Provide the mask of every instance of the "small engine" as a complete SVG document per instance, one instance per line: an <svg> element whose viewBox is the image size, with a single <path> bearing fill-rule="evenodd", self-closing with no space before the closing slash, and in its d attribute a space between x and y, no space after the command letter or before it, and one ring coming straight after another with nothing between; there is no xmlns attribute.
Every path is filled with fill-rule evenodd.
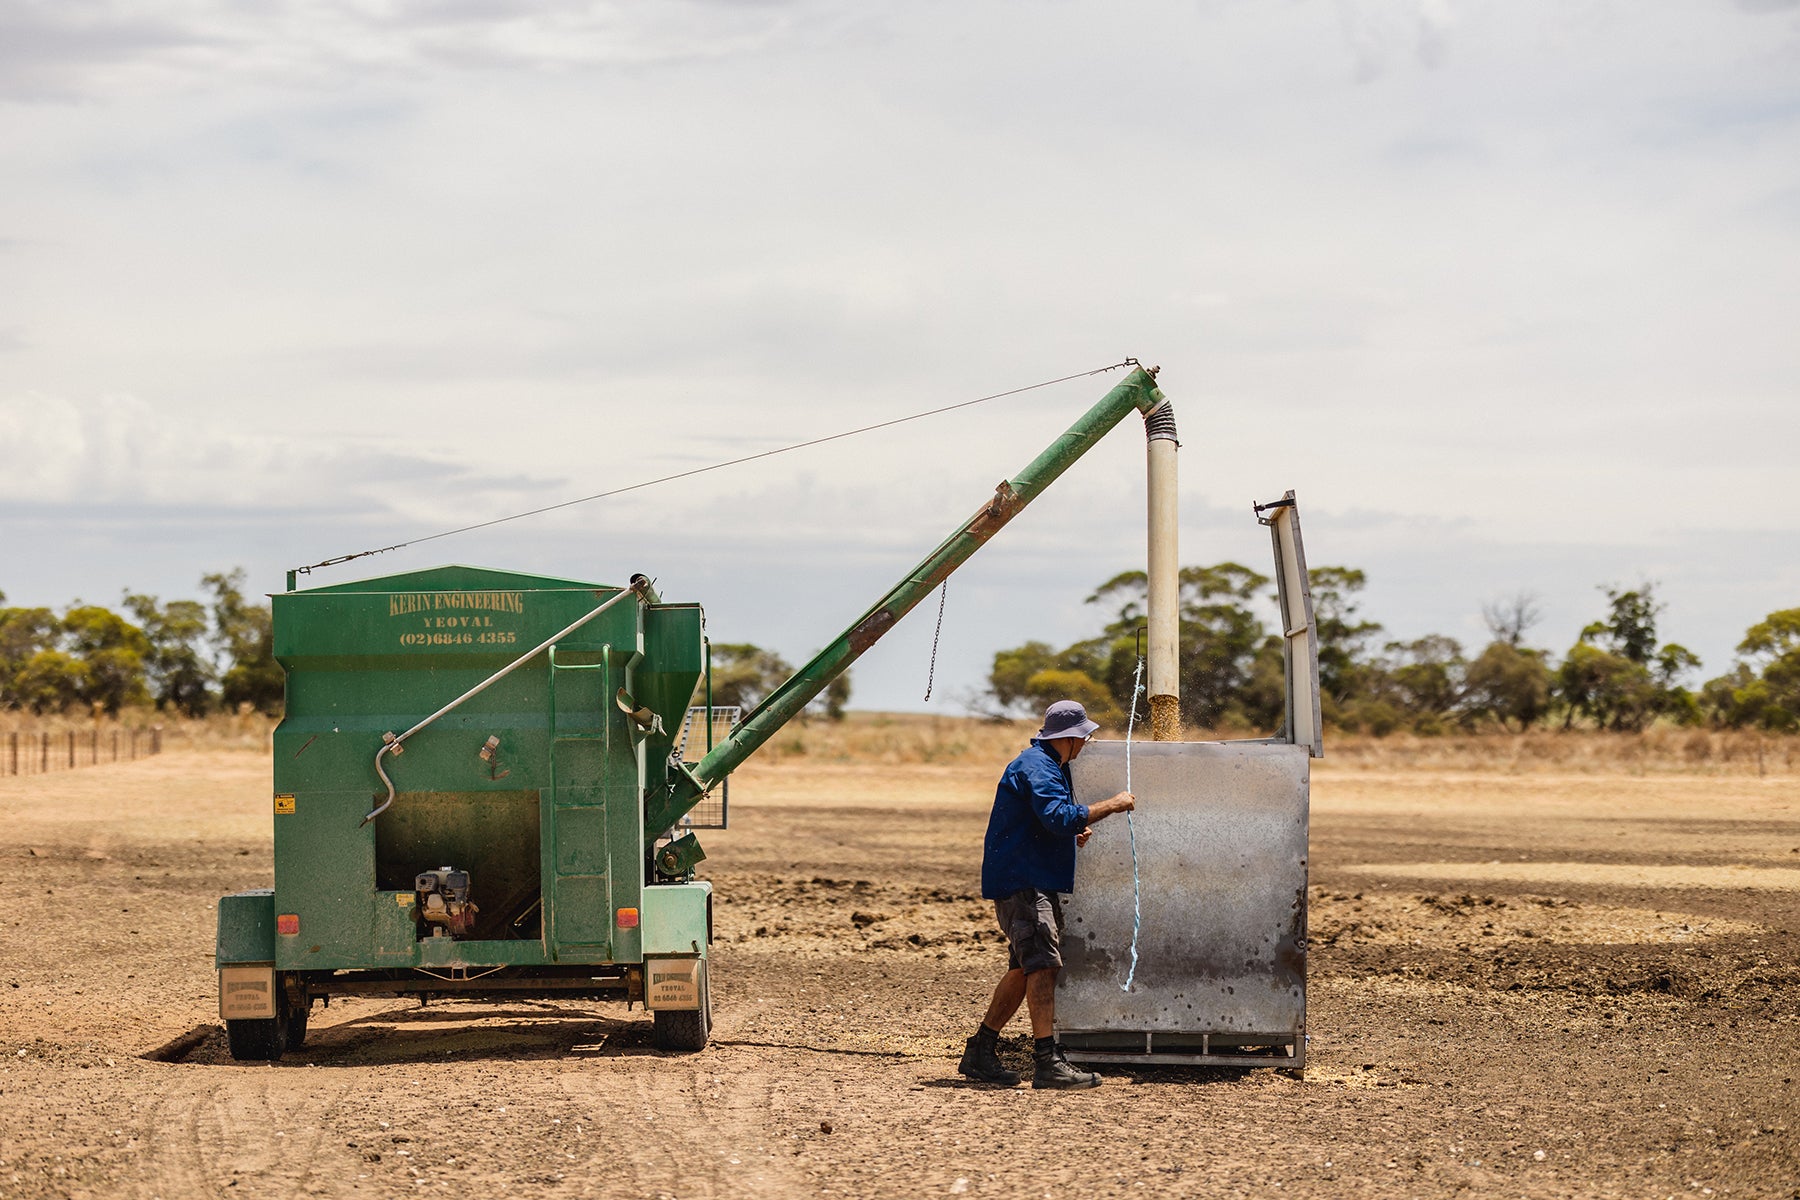
<svg viewBox="0 0 1800 1200"><path fill-rule="evenodd" d="M478 908L469 898L471 883L469 872L449 866L417 874L415 881L416 897L420 915L427 923L442 927L434 931L434 936L465 937L473 931Z"/></svg>

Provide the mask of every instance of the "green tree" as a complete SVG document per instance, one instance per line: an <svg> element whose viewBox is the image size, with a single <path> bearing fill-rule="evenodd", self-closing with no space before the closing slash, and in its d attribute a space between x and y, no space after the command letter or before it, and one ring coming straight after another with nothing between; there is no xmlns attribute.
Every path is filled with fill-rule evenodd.
<svg viewBox="0 0 1800 1200"><path fill-rule="evenodd" d="M1418 732L1441 733L1463 699L1467 666L1459 642L1446 636L1433 634L1405 642L1398 641L1386 643L1388 661L1383 665L1386 687Z"/></svg>
<svg viewBox="0 0 1800 1200"><path fill-rule="evenodd" d="M746 710L754 708L793 673L793 669L780 655L749 643L711 643L712 692L714 705L740 706Z"/></svg>
<svg viewBox="0 0 1800 1200"><path fill-rule="evenodd" d="M1278 688L1275 696L1253 683L1267 674L1267 630L1250 606L1269 589L1270 578L1236 562L1181 568L1179 638L1181 713L1184 722L1204 728L1241 724L1269 727L1280 721L1285 705ZM1079 669L1105 683L1115 709L1122 714L1130 702L1137 659L1137 633L1146 620L1147 576L1143 571L1128 571L1109 580L1088 597L1088 603L1117 605L1102 641L1082 644L1090 662L1071 661L1067 651L1061 669ZM1279 645L1273 647L1279 671Z"/></svg>
<svg viewBox="0 0 1800 1200"><path fill-rule="evenodd" d="M1366 572L1354 568L1332 566L1311 569L1309 578L1318 635L1321 691L1329 701L1341 706L1369 687L1372 664L1368 660L1366 645L1383 627L1378 623L1358 620L1359 604L1357 595L1366 584Z"/></svg>
<svg viewBox="0 0 1800 1200"><path fill-rule="evenodd" d="M1105 638L1079 642L1059 652L1045 643L1035 641L996 653L990 679L990 690L1003 711L1023 716L1035 716L1056 700L1068 698L1080 700L1087 708L1089 697L1108 697L1103 706L1108 714L1118 712L1107 679L1115 658ZM1123 690L1128 693L1130 686L1128 676Z"/></svg>
<svg viewBox="0 0 1800 1200"><path fill-rule="evenodd" d="M126 593L124 604L138 621L150 646L145 661L148 686L158 707L172 709L191 716L202 716L211 708L213 697L211 686L217 673L206 657L204 648L208 629L206 606L194 600L175 600L162 605L155 596Z"/></svg>
<svg viewBox="0 0 1800 1200"><path fill-rule="evenodd" d="M1608 616L1585 627L1556 673L1556 695L1565 708L1564 729L1570 728L1578 716L1592 719L1598 727L1621 731L1639 731L1660 714L1684 723L1698 719L1701 710L1694 696L1681 685L1681 678L1700 664L1696 655L1674 642L1657 647L1656 620L1665 607L1655 599L1653 585L1646 582L1636 589L1601 588L1608 600Z"/></svg>
<svg viewBox="0 0 1800 1200"><path fill-rule="evenodd" d="M846 714L846 707L852 691L851 672L846 671L832 678L825 688L808 706L808 712L820 714L833 721L842 721Z"/></svg>
<svg viewBox="0 0 1800 1200"><path fill-rule="evenodd" d="M21 664L14 676L12 687L18 704L40 714L63 712L81 702L89 687L89 674L87 664L59 649L40 649Z"/></svg>
<svg viewBox="0 0 1800 1200"><path fill-rule="evenodd" d="M1084 671L1051 668L1037 672L1026 682L1030 706L1038 713L1059 700L1072 699L1082 704L1091 719L1104 726L1123 728L1126 722L1126 714L1117 704L1106 686Z"/></svg>
<svg viewBox="0 0 1800 1200"><path fill-rule="evenodd" d="M202 586L213 592L211 640L225 667L221 677L220 698L228 708L246 703L263 712L279 713L284 697L285 678L273 655L272 624L269 605L250 603L242 593L246 573L239 567L228 573L210 573L202 576Z"/></svg>
<svg viewBox="0 0 1800 1200"><path fill-rule="evenodd" d="M1696 724L1703 718L1697 696L1682 685L1681 680L1690 672L1698 669L1702 661L1692 652L1677 643L1665 643L1657 652L1650 667L1657 689L1656 705L1658 713L1684 725Z"/></svg>
<svg viewBox="0 0 1800 1200"><path fill-rule="evenodd" d="M1610 640L1612 652L1636 664L1649 666L1656 652L1656 620L1666 606L1654 600L1653 585L1645 583L1639 589L1623 590L1610 587L1602 588L1609 601L1609 615L1605 620L1591 624L1582 631L1583 641Z"/></svg>
<svg viewBox="0 0 1800 1200"><path fill-rule="evenodd" d="M1740 661L1726 674L1705 682L1700 692L1699 704L1715 726L1738 728L1761 723L1762 712L1770 701L1767 689L1753 669Z"/></svg>
<svg viewBox="0 0 1800 1200"><path fill-rule="evenodd" d="M117 713L123 706L148 703L149 697L145 684L145 660L150 645L142 630L110 610L96 605L75 605L65 613L62 622L69 653L86 667L79 694L81 700L104 708L108 713Z"/></svg>
<svg viewBox="0 0 1800 1200"><path fill-rule="evenodd" d="M996 652L989 679L991 691L1001 710L1023 716L1032 701L1028 685L1033 676L1057 666L1057 653L1049 644L1039 641L1029 641L1022 646Z"/></svg>
<svg viewBox="0 0 1800 1200"><path fill-rule="evenodd" d="M1525 648L1513 642L1496 638L1465 669L1464 711L1472 720L1492 719L1504 727L1515 726L1521 733L1540 720L1548 710L1551 691L1551 673L1541 652Z"/></svg>
<svg viewBox="0 0 1800 1200"><path fill-rule="evenodd" d="M1180 572L1179 656L1182 720L1200 728L1278 729L1285 717L1284 640L1280 631L1269 631L1258 611L1269 601L1270 578L1235 561L1184 568ZM1100 636L1060 650L1037 640L997 653L989 680L991 693L1003 711L1028 712L1063 696L1081 699L1098 720L1123 720L1130 703L1139 646L1138 633L1146 621L1147 579L1143 571L1127 571L1101 584L1087 600L1114 612ZM1381 626L1357 618L1356 593L1365 585L1365 573L1350 567L1323 567L1310 572L1319 632L1322 686L1326 692L1328 718L1342 712L1342 700L1369 688L1381 669L1368 659L1366 645ZM1108 717L1098 715L1096 684L1111 701ZM1387 700L1396 723L1406 718ZM1412 683L1423 689L1423 677Z"/></svg>
<svg viewBox="0 0 1800 1200"><path fill-rule="evenodd" d="M1556 674L1556 692L1565 709L1564 729L1570 728L1578 717L1590 718L1596 726L1617 731L1640 730L1656 712L1656 687L1648 669L1642 664L1581 640L1567 653Z"/></svg>
<svg viewBox="0 0 1800 1200"><path fill-rule="evenodd" d="M1260 657L1266 662L1271 645L1279 654L1279 642L1270 643L1268 631L1251 606L1269 590L1270 578L1238 563L1228 562L1208 567L1184 568L1181 574L1182 717L1187 722L1205 728L1239 724L1272 730L1285 716L1285 699L1270 707L1270 697L1252 690Z"/></svg>
<svg viewBox="0 0 1800 1200"><path fill-rule="evenodd" d="M54 649L58 645L62 631L60 622L52 610L45 608L0 607L0 707L28 707L43 711L34 697L41 696L41 669L28 686L19 675L37 654ZM72 702L77 692L70 690L68 702Z"/></svg>
<svg viewBox="0 0 1800 1200"><path fill-rule="evenodd" d="M1773 731L1800 730L1800 608L1775 611L1748 629L1737 650L1744 657L1730 674L1708 682L1703 689L1699 704L1717 723L1735 726L1755 725Z"/></svg>

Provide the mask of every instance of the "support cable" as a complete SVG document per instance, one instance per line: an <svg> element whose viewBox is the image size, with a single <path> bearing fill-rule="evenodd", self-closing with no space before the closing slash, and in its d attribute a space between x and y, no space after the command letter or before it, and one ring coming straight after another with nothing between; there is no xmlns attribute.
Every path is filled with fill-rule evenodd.
<svg viewBox="0 0 1800 1200"><path fill-rule="evenodd" d="M1135 358L1126 358L1121 362L873 424L643 481L617 488L380 547L334 557L294 569L296 574L309 574L315 570L463 533L470 532L713 471L894 426L1058 384L1139 364Z"/></svg>

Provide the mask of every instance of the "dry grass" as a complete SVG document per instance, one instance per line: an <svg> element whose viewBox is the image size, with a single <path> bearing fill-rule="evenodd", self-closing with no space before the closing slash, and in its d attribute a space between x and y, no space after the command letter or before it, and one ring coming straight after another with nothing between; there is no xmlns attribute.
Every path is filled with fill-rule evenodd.
<svg viewBox="0 0 1800 1200"><path fill-rule="evenodd" d="M1416 770L1580 774L1682 774L1789 777L1800 773L1800 736L1657 727L1638 734L1541 730L1520 734L1493 733L1428 736L1401 733L1382 737L1326 731L1326 770L1371 771ZM851 712L842 722L813 718L793 722L756 754L757 762L771 765L796 759L823 763L989 765L1005 762L1027 743L1038 722L905 713ZM44 716L0 710L0 772L4 771L5 738L15 730L25 737L50 732L56 759L59 741L75 731L84 763L90 738L98 730L103 760L109 752L112 733L161 729L163 749L213 749L266 750L276 721L260 714L218 714L202 719L180 718L148 710L130 710L115 718ZM1237 732L1188 730L1188 737L1203 741L1245 736ZM1107 730L1102 737L1121 737L1121 731Z"/></svg>
<svg viewBox="0 0 1800 1200"><path fill-rule="evenodd" d="M1025 746L1039 723L1034 720L993 721L988 719L918 714L851 712L841 721L809 719L788 725L759 752L757 757L771 763L799 757L824 762L852 763L949 765L1005 762Z"/></svg>
<svg viewBox="0 0 1800 1200"><path fill-rule="evenodd" d="M1655 728L1638 734L1536 730L1523 734L1392 735L1384 737L1326 731L1324 768L1377 771L1415 769L1526 773L1793 775L1800 771L1800 736L1777 737L1749 731ZM852 712L841 722L814 720L794 724L775 737L757 756L770 763L796 757L828 762L966 764L1003 762L1023 747L1037 726L1034 720L999 721L930 715ZM1188 730L1194 740L1214 740L1245 736L1237 732ZM1121 737L1121 731L1107 730L1102 737Z"/></svg>
<svg viewBox="0 0 1800 1200"><path fill-rule="evenodd" d="M1767 776L1792 776L1800 769L1800 737L1767 735L1756 732L1657 727L1638 733L1534 730L1523 734L1493 733L1428 737L1402 733L1381 738L1326 732L1326 765L1336 768L1388 771L1410 769L1650 775L1660 773Z"/></svg>
<svg viewBox="0 0 1800 1200"><path fill-rule="evenodd" d="M72 732L76 734L78 747L87 747L96 732L101 742L103 760L110 752L112 734L116 731L125 739L135 732L142 736L154 730L161 730L163 750L188 749L230 749L259 750L267 748L276 720L258 713L217 714L204 718L190 718L146 709L127 709L113 717L66 714L37 715L15 710L0 710L0 743L17 731L23 740L47 733L52 737L52 758L57 754L56 746ZM83 763L87 750L81 749Z"/></svg>

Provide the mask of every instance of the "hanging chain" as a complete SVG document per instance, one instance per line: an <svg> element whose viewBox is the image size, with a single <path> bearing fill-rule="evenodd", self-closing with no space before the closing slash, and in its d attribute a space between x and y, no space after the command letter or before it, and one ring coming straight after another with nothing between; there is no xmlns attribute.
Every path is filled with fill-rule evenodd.
<svg viewBox="0 0 1800 1200"><path fill-rule="evenodd" d="M948 579L946 577L940 590L940 605L934 632L928 675L928 680L923 699L930 701L935 675L935 665L941 633L945 602L947 598Z"/></svg>

